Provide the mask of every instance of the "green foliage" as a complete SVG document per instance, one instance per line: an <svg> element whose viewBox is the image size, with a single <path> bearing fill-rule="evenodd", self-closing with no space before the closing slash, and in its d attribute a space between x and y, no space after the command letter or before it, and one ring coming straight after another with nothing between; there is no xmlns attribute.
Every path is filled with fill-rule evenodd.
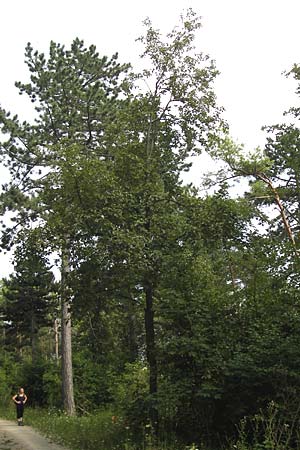
<svg viewBox="0 0 300 450"><path fill-rule="evenodd" d="M106 364L102 364L94 358L91 353L83 350L80 350L76 352L75 351L73 360L74 368L75 396L77 403L79 412L84 413L88 411L98 410L102 406L111 402L111 396L109 392L110 381L109 374L109 369Z"/></svg>
<svg viewBox="0 0 300 450"><path fill-rule="evenodd" d="M6 369L1 367L0 370L0 394L1 404L7 405L10 400L11 397L10 394L11 389L10 382Z"/></svg>
<svg viewBox="0 0 300 450"><path fill-rule="evenodd" d="M19 369L17 375L17 384L15 387L16 390L19 386L23 386L30 400L30 404L34 406L47 406L47 398L44 392L43 385L43 377L46 369L44 361L40 360L33 363L30 361L25 361L19 365Z"/></svg>
<svg viewBox="0 0 300 450"><path fill-rule="evenodd" d="M61 374L60 367L56 361L50 361L45 365L45 369L42 375L42 390L40 391L43 395L47 405L50 408L61 408L61 388L62 390L61 381ZM38 405L41 406L41 402L39 402ZM29 387L31 384L29 381Z"/></svg>
<svg viewBox="0 0 300 450"><path fill-rule="evenodd" d="M46 435L52 440L75 450L120 450L124 448L123 440L126 446L126 430L123 425L112 421L112 415L111 411L105 411L96 413L91 416L81 417L68 417L59 411L51 410L26 408L24 415L24 419L27 425L31 425ZM14 408L9 410L1 411L1 416L10 419L14 418Z"/></svg>
<svg viewBox="0 0 300 450"><path fill-rule="evenodd" d="M299 441L299 433L298 429L299 425L299 410L295 411L294 415L291 419L291 421L284 417L280 408L273 402L271 402L265 411L261 411L252 417L245 417L240 423L238 430L238 439L234 447L240 450L265 450L269 449L284 450L289 450L293 448L299 448L297 444Z"/></svg>
<svg viewBox="0 0 300 450"><path fill-rule="evenodd" d="M145 35L140 39L148 67L139 74L128 74L129 67L118 63L117 57L100 57L93 45L87 48L76 38L68 49L51 41L48 57L26 46L26 61L31 76L29 84L17 83L20 93L27 95L35 107L36 119L33 123L23 122L1 109L0 116L2 159L9 167L13 178L1 194L1 212L13 212L13 225L2 233L3 248L16 243L15 274L3 283L0 305L1 344L0 355L0 395L4 403L20 384L25 386L31 405L60 408L60 359L55 359L53 321L56 316L56 294L47 258L68 242L70 271L67 289L73 326L73 354L75 394L80 416L71 418L53 411L25 410L28 421L73 449L139 450L220 448L220 443L232 438L239 450L296 447L297 406L292 400L300 395L299 312L299 266L281 233L281 221L269 217L265 206L275 201L282 206L297 244L299 223L299 131L295 125L271 127L266 151L258 149L249 155L222 133L226 130L212 87L217 71L214 63L205 54L195 54L193 46L200 24L199 18L190 10L164 39L147 19ZM190 167L188 157L203 150L227 164L213 181L211 176L207 184L221 183L217 193L201 198L197 189L182 186L179 175ZM229 198L229 179L245 177L250 180L250 193L239 199ZM43 358L29 358L29 343L33 349L40 348ZM262 413L273 400L279 408ZM264 225L264 234L256 226L257 220ZM242 422L238 438L235 426Z"/></svg>
<svg viewBox="0 0 300 450"><path fill-rule="evenodd" d="M10 347L16 348L19 352L26 346L31 345L32 358L36 358L38 351L38 345L39 333L42 327L49 325L49 314L56 306L51 295L54 290L54 278L49 266L43 243L38 229L30 232L23 232L22 241L18 246L15 253L15 273L8 279L3 281L3 302L1 306L4 323L5 333L4 345Z"/></svg>
<svg viewBox="0 0 300 450"><path fill-rule="evenodd" d="M127 364L122 373L118 376L111 374L110 388L112 397L117 411L124 415L131 428L137 432L144 428L148 424L149 416L149 403L150 399L148 397L148 379L149 375L147 366L141 362L137 362L135 363Z"/></svg>

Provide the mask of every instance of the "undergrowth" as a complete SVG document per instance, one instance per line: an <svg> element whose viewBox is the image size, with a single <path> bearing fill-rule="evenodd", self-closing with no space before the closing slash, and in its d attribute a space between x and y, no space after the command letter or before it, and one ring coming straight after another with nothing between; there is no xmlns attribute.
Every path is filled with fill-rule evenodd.
<svg viewBox="0 0 300 450"><path fill-rule="evenodd" d="M201 445L192 444L185 446L180 444L174 440L172 444L164 442L157 444L151 432L151 428L146 426L137 443L137 437L121 418L114 416L110 410L101 411L87 416L68 417L62 411L26 408L24 417L26 425L30 425L35 428L55 442L63 445L71 450L213 450ZM280 415L280 411L274 403L270 403L269 407L265 411L248 418L243 419L238 427L239 431L237 440L216 450L300 450L300 439L299 430L300 426L299 407L291 421L284 420ZM15 421L15 409L12 405L6 409L0 408L0 417Z"/></svg>
<svg viewBox="0 0 300 450"><path fill-rule="evenodd" d="M142 442L136 443L135 438L130 429L122 420L116 417L109 411L99 411L93 415L74 417L69 417L60 411L40 409L26 408L24 415L24 423L35 428L45 435L53 441L67 447L72 450L191 450L197 450L196 446L181 447L175 441L173 445L163 443L155 445L153 437L149 428L145 428ZM5 409L1 408L0 417L11 420L15 420L15 411L13 407Z"/></svg>

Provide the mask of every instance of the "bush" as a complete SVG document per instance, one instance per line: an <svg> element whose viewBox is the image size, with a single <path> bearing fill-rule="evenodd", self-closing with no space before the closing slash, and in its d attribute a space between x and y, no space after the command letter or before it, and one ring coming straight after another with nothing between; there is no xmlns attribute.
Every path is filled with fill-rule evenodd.
<svg viewBox="0 0 300 450"><path fill-rule="evenodd" d="M115 415L110 410L100 411L92 415L77 417L69 417L59 411L39 409L26 408L24 416L25 423L36 428L51 439L51 440L74 450L184 450L177 445L169 446L166 444L159 445L154 445L151 434L148 429L145 429L143 445L135 442L135 438L129 426L122 419ZM0 416L9 419L15 419L15 412L12 405L10 408L0 411Z"/></svg>
<svg viewBox="0 0 300 450"><path fill-rule="evenodd" d="M110 377L107 373L107 366L95 362L92 354L87 351L78 351L73 353L74 385L74 393L78 408L82 412L91 411L95 409L99 409L99 405L103 406L111 402L111 397L109 391L109 381Z"/></svg>
<svg viewBox="0 0 300 450"><path fill-rule="evenodd" d="M257 414L251 417L242 419L238 428L239 432L236 444L232 446L238 450L284 450L299 449L299 425L300 423L299 408L298 409L290 420L282 414L284 410L273 402L271 402L266 411L261 411Z"/></svg>
<svg viewBox="0 0 300 450"><path fill-rule="evenodd" d="M0 369L0 401L2 405L6 405L9 403L11 396L11 387L9 384L8 378L5 369L1 368Z"/></svg>
<svg viewBox="0 0 300 450"><path fill-rule="evenodd" d="M111 385L110 389L116 411L123 415L128 424L132 428L137 432L142 430L149 423L149 409L150 405L148 381L149 373L147 367L139 361L134 363L128 363L125 367L124 371L119 375L111 374Z"/></svg>
<svg viewBox="0 0 300 450"><path fill-rule="evenodd" d="M43 391L47 400L47 406L51 407L58 408L62 407L62 398L61 391L62 393L61 378L61 368L56 363L52 362L51 364L48 364L47 370L44 372L42 380L43 386Z"/></svg>

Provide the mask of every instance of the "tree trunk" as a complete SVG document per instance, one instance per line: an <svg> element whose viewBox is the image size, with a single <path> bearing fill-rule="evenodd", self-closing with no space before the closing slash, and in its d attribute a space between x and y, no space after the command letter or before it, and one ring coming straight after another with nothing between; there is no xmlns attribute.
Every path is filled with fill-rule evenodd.
<svg viewBox="0 0 300 450"><path fill-rule="evenodd" d="M57 318L55 318L54 323L54 330L55 348L55 359L58 366L59 360L59 319Z"/></svg>
<svg viewBox="0 0 300 450"><path fill-rule="evenodd" d="M146 354L149 367L149 391L151 400L150 411L150 418L152 427L156 436L158 436L159 426L159 419L157 405L157 392L158 388L157 383L158 374L156 353L154 320L153 299L154 295L153 288L153 284L151 281L151 277L145 276L144 288L146 305L145 306L145 323L146 345ZM152 112L148 119L148 125L146 145L146 156L147 154L146 169L145 186L147 186L149 182L152 182L152 172L153 168L152 164L153 158L153 153L157 137L157 121L160 120L155 113L153 118ZM150 239L151 229L152 205L149 192L147 196L145 212L145 227Z"/></svg>
<svg viewBox="0 0 300 450"><path fill-rule="evenodd" d="M146 299L145 316L146 347L146 351L147 359L149 367L149 391L152 398L152 402L150 412L150 417L151 423L156 435L158 434L158 427L159 423L158 412L156 403L157 389L157 364L155 342L154 316L153 305L153 289L151 284L146 284L144 288L145 295Z"/></svg>
<svg viewBox="0 0 300 450"><path fill-rule="evenodd" d="M289 220L287 216L285 208L282 202L278 192L276 188L273 184L271 179L263 173L257 173L257 178L261 180L267 184L273 193L275 201L279 209L283 224L290 241L292 244L294 252L298 261L300 260L300 252L297 247L294 234L293 233Z"/></svg>
<svg viewBox="0 0 300 450"><path fill-rule="evenodd" d="M64 409L67 414L71 416L76 414L74 397L73 384L72 350L72 338L71 315L70 306L71 308L71 299L70 290L68 284L68 276L70 271L69 260L69 250L65 247L62 251L61 282L61 343L62 365L62 392Z"/></svg>
<svg viewBox="0 0 300 450"><path fill-rule="evenodd" d="M34 312L32 310L31 315L31 334L30 338L31 342L31 354L33 364L35 361L36 363L38 352L38 333L35 316Z"/></svg>
<svg viewBox="0 0 300 450"><path fill-rule="evenodd" d="M137 360L138 356L138 346L137 342L136 323L135 311L134 304L134 300L131 294L129 292L128 301L124 304L126 305L127 325L128 326L127 335L128 342L129 358L130 362L133 362Z"/></svg>

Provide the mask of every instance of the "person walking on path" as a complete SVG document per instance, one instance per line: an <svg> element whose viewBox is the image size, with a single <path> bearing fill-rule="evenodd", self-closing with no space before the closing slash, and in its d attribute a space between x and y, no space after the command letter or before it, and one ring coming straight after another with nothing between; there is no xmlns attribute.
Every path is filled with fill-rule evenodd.
<svg viewBox="0 0 300 450"><path fill-rule="evenodd" d="M27 397L25 393L23 388L19 388L19 393L13 396L12 399L16 405L17 417L18 424L19 426L23 425L23 418L24 406L27 401Z"/></svg>

